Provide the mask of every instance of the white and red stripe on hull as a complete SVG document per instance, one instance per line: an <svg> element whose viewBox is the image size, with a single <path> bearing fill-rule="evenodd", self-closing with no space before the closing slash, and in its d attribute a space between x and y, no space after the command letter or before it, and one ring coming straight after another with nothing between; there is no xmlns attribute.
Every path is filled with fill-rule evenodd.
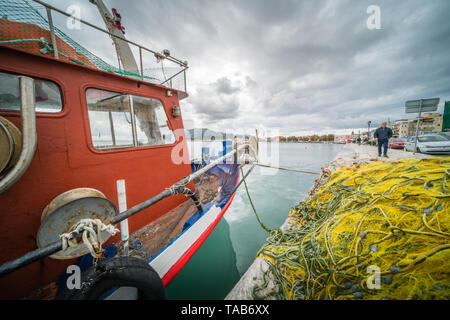
<svg viewBox="0 0 450 320"><path fill-rule="evenodd" d="M217 225L231 204L235 195L235 191L230 197L223 209L216 206L211 207L205 214L188 229L186 230L172 242L155 257L150 260L149 263L159 275L164 285L167 286L186 264L208 237ZM239 172L236 181L236 186L239 182Z"/></svg>

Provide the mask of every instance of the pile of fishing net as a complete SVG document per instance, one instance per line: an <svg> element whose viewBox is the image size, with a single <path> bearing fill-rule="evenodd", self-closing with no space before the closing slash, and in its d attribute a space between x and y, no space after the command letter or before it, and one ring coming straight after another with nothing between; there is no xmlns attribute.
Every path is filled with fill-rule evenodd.
<svg viewBox="0 0 450 320"><path fill-rule="evenodd" d="M407 159L390 162L377 162L366 165L341 168L330 175L328 182L313 196L292 209L289 214L291 226L288 230L272 230L267 243L258 253L270 266L264 276L265 284L253 288L253 298L258 299L272 298L281 299L450 299L450 185L450 159L433 158L429 159ZM276 289L268 290L269 275L277 284Z"/></svg>

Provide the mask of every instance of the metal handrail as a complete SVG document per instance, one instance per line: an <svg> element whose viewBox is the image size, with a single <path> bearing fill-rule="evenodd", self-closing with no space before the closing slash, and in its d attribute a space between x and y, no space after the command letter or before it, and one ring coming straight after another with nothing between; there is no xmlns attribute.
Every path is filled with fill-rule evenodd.
<svg viewBox="0 0 450 320"><path fill-rule="evenodd" d="M39 0L32 0L35 2L45 7L47 11L49 18L50 30L53 44L52 44L55 49L56 47L56 42L54 39L53 23L51 17L51 9L57 12L73 19L93 28L97 30L107 34L112 37L122 40L139 48L139 55L141 71L141 79L144 79L143 69L142 54L142 50L149 52L161 59L166 59L172 62L177 64L181 67L183 67L183 69L175 75L161 83L162 84L166 82L182 72L184 72L189 68L187 62L188 61L182 61L170 55L167 56L155 51L145 47L137 43L126 39L126 38L116 35L112 33L107 30L101 28L79 18L71 15L59 9ZM57 51L55 51L55 56L57 56ZM186 82L185 84L185 92L186 90Z"/></svg>
<svg viewBox="0 0 450 320"><path fill-rule="evenodd" d="M34 79L23 76L19 76L20 89L21 113L22 137L22 148L19 159L14 166L0 181L0 194L4 192L16 182L18 181L28 168L34 156L37 146L37 136L36 127L35 106Z"/></svg>

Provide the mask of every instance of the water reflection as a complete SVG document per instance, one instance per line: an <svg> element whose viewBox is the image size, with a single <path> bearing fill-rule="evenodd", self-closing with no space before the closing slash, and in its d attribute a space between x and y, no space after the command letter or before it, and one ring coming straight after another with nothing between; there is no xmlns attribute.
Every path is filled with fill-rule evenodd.
<svg viewBox="0 0 450 320"><path fill-rule="evenodd" d="M223 299L226 295L234 286L240 277L236 265L236 256L232 244L230 236L230 228L229 223L224 219L221 220L216 227L200 248L186 265L169 285L166 289L167 299Z"/></svg>

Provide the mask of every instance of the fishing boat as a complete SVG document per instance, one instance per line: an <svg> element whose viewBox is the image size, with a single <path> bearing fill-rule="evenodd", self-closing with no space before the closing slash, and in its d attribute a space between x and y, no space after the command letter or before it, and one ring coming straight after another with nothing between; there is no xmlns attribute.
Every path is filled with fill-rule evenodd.
<svg viewBox="0 0 450 320"><path fill-rule="evenodd" d="M103 29L41 1L13 0L0 0L0 235L2 246L0 253L0 299L54 299L60 297L71 299L109 299L164 298L163 290L186 264L216 226L230 205L239 182L239 152L248 153L248 149L230 141L223 141L223 151L218 155L191 164L179 101L188 97L186 86L187 63L172 56L168 50L158 52L126 39L120 15L115 9L109 11L101 0L89 1L97 8L107 27ZM97 31L113 40L119 67L113 67L62 32L53 22L57 13L83 25L83 32ZM169 62L178 66L176 71L162 79L145 73L143 53L152 55L158 63ZM139 63L135 60L131 47L139 54ZM78 269L82 280L72 279ZM67 285L73 280L73 288Z"/></svg>

